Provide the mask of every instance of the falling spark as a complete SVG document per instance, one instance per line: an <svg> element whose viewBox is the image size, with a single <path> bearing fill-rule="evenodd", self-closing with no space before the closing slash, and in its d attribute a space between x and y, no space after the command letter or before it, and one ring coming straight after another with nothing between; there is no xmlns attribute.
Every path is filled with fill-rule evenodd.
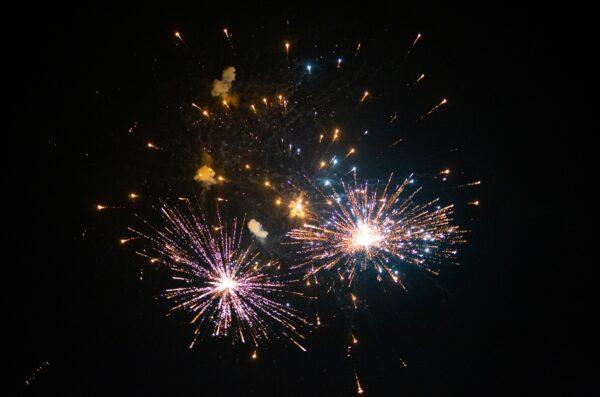
<svg viewBox="0 0 600 397"><path fill-rule="evenodd" d="M359 394L363 394L364 391L360 383L359 378L356 372L355 373L356 385L357 389L357 393Z"/></svg>
<svg viewBox="0 0 600 397"><path fill-rule="evenodd" d="M31 385L38 375L42 371L51 364L47 361L44 361L42 364L35 368L33 372L26 378L24 383L27 386Z"/></svg>
<svg viewBox="0 0 600 397"><path fill-rule="evenodd" d="M237 219L233 219L230 229L223 223L217 212L218 225L214 227L207 224L204 217L187 202L187 206L171 207L162 203L159 209L163 222L161 226L155 227L147 223L153 232L147 233L130 229L149 244L148 249L137 253L153 261L160 263L172 272L172 279L184 285L166 290L164 296L173 303L170 312L183 311L193 316L190 322L195 328L190 349L201 335L209 333L216 337L230 336L232 340L244 343L248 340L255 346L267 341L272 335L283 336L304 351L306 350L298 341L303 338L299 328L309 324L298 312L279 300L282 296L290 294L293 280L288 280L289 275L273 272L279 267L275 260L263 261L253 244L243 245L243 226L238 227Z"/></svg>
<svg viewBox="0 0 600 397"><path fill-rule="evenodd" d="M223 31L225 35L229 45L232 49L234 49L233 44L232 44L230 35L227 28L224 28Z"/></svg>
<svg viewBox="0 0 600 397"><path fill-rule="evenodd" d="M357 301L357 299L355 295L353 294L351 294L351 300L354 307L356 309L358 308ZM363 238L365 238L369 239L371 237L363 236ZM366 242L358 242L358 244L363 244Z"/></svg>
<svg viewBox="0 0 600 397"><path fill-rule="evenodd" d="M425 74L421 74L415 81L412 85L413 87L415 86L421 81L425 78Z"/></svg>
<svg viewBox="0 0 600 397"><path fill-rule="evenodd" d="M192 103L192 107L193 107L199 110L205 117L209 117L209 115L208 111L203 109L194 103Z"/></svg>
<svg viewBox="0 0 600 397"><path fill-rule="evenodd" d="M147 145L148 148L156 150L157 150L161 149L155 145L151 142L148 142Z"/></svg>
<svg viewBox="0 0 600 397"><path fill-rule="evenodd" d="M405 56L405 60L408 57L414 48L415 46L422 36L420 33L419 34L418 32L416 37L409 48Z"/></svg>
<svg viewBox="0 0 600 397"><path fill-rule="evenodd" d="M181 34L179 33L181 32L176 31L174 34L175 37L179 39L182 43L186 43L185 42L183 39Z"/></svg>
<svg viewBox="0 0 600 397"><path fill-rule="evenodd" d="M483 182L479 180L470 183L464 184L457 186L457 188L460 188L474 186L480 185Z"/></svg>
<svg viewBox="0 0 600 397"><path fill-rule="evenodd" d="M418 33L415 39L412 44L413 48L414 47L421 37L422 35L419 33Z"/></svg>
<svg viewBox="0 0 600 397"><path fill-rule="evenodd" d="M361 98L360 103L364 102L364 101L367 97L368 95L369 97L369 92L367 91L366 90Z"/></svg>
<svg viewBox="0 0 600 397"><path fill-rule="evenodd" d="M423 120L425 118L435 111L439 108L447 103L447 99L444 98L436 105L430 110L422 116L420 117L419 121Z"/></svg>
<svg viewBox="0 0 600 397"><path fill-rule="evenodd" d="M133 200L137 198L139 198L139 194L138 196L137 194L132 192L132 193L129 194L128 197Z"/></svg>
<svg viewBox="0 0 600 397"><path fill-rule="evenodd" d="M338 139L340 131L340 130L336 128L334 131L334 136L333 134L332 142L334 142Z"/></svg>
<svg viewBox="0 0 600 397"><path fill-rule="evenodd" d="M479 200L474 200L476 201L472 201L468 203L469 205L478 206L480 204Z"/></svg>

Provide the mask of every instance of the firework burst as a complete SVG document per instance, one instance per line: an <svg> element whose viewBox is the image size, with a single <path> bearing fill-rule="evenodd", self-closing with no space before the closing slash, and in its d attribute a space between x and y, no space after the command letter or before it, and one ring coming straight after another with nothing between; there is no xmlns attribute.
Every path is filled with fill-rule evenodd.
<svg viewBox="0 0 600 397"><path fill-rule="evenodd" d="M222 222L219 214L217 225L209 225L202 214L198 214L188 202L187 210L162 204L159 209L164 223L159 229L144 223L153 230L148 234L131 229L149 242L150 249L137 252L152 262L164 264L172 273L172 279L183 285L165 291L165 297L173 303L170 311L186 311L192 316L191 323L195 328L191 348L202 334L209 333L217 337L230 335L234 341L250 342L256 346L273 336L286 338L303 350L299 340L304 339L300 329L310 324L299 313L280 301L288 295L301 295L289 289L294 282L289 275L281 273L281 265L275 260L262 260L254 244L243 245L243 221L239 227L235 218L230 228Z"/></svg>
<svg viewBox="0 0 600 397"><path fill-rule="evenodd" d="M436 274L431 266L456 254L455 245L461 242L462 231L451 223L453 205L439 206L437 199L419 205L413 201L420 188L409 194L404 194L411 180L406 180L395 189L391 188L392 176L379 194L377 187L372 187L366 182L361 185L341 183L343 192L339 193L334 190L328 201L331 205L329 210L314 223L305 223L302 228L293 229L287 234L291 239L291 244L298 245L300 252L306 259L299 265L309 269L308 277L324 269L332 269L337 270L341 278L351 283L357 272L372 266L376 271L380 280L382 274L387 274L394 282L404 286L398 275L398 263L403 262L418 266Z"/></svg>

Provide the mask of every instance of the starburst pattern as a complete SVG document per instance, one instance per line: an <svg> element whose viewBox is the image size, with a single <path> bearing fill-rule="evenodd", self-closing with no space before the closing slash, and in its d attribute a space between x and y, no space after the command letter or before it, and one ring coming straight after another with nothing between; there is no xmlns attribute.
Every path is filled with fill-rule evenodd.
<svg viewBox="0 0 600 397"><path fill-rule="evenodd" d="M305 350L298 340L304 339L300 329L310 324L298 312L281 301L286 295L301 294L292 290L290 284L294 283L289 274L282 273L279 261L262 259L253 244L243 245L243 226L234 219L230 229L222 222L219 214L217 226L210 226L202 214L198 214L188 202L187 210L183 211L181 206L173 207L163 204L159 208L164 224L157 229L145 222L153 231L146 233L131 229L150 243L149 249L137 253L150 259L152 263L163 263L172 273L172 279L184 285L169 289L163 295L173 303L171 311L185 311L190 313L195 330L191 348L201 334L209 333L215 336L231 336L234 341L250 342L256 346L273 336L285 337L301 349Z"/></svg>
<svg viewBox="0 0 600 397"><path fill-rule="evenodd" d="M407 179L395 189L391 188L392 176L379 194L377 187L371 187L366 181L361 185L341 182L343 192L339 193L334 190L328 201L331 205L317 221L304 224L302 228L293 229L287 234L291 239L291 244L298 245L300 253L306 258L301 265L309 268L308 277L324 269L336 269L342 279L347 279L351 284L356 272L371 267L375 269L380 280L382 274L387 274L395 282L404 287L398 271L398 264L402 262L418 266L434 273L433 265L456 254L455 245L461 242L462 231L451 223L453 205L439 206L437 199L421 204L415 203L414 198L420 189L408 194L407 189L411 181Z"/></svg>

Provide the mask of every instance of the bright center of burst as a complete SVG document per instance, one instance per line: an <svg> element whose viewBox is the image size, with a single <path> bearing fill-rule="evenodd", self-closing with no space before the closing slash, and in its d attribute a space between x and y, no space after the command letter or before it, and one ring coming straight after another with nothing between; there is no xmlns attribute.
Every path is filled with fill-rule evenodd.
<svg viewBox="0 0 600 397"><path fill-rule="evenodd" d="M365 223L361 222L357 224L357 226L352 237L352 242L354 246L365 249L369 249L371 245L375 244L383 239L383 236L377 232L378 231Z"/></svg>
<svg viewBox="0 0 600 397"><path fill-rule="evenodd" d="M222 276L218 283L217 287L220 292L232 292L236 287L237 286L237 282L226 276Z"/></svg>

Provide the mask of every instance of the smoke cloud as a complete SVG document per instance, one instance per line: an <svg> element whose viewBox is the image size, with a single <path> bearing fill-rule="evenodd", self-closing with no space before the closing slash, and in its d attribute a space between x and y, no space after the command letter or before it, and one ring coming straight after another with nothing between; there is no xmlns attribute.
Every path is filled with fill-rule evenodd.
<svg viewBox="0 0 600 397"><path fill-rule="evenodd" d="M215 175L215 171L207 165L204 165L198 169L194 178L195 181L202 183L204 187L208 187L212 185L217 183L217 181L214 177Z"/></svg>
<svg viewBox="0 0 600 397"><path fill-rule="evenodd" d="M260 239L264 239L268 236L268 232L267 231L263 229L263 227L260 222L256 221L255 219L251 219L247 224L248 228L253 235Z"/></svg>
<svg viewBox="0 0 600 397"><path fill-rule="evenodd" d="M224 99L226 99L231 88L232 84L236 77L235 73L236 69L232 65L223 70L221 80L216 79L213 81L213 85L211 94L215 97L220 96Z"/></svg>

